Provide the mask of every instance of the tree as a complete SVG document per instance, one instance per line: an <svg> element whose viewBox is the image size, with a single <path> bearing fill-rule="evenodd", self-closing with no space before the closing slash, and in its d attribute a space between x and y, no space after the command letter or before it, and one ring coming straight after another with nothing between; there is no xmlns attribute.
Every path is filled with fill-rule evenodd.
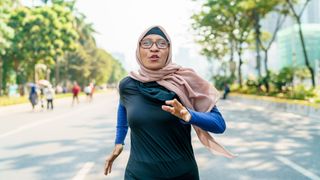
<svg viewBox="0 0 320 180"><path fill-rule="evenodd" d="M1 84L7 84L7 80L20 84L37 79L34 73L38 73L43 78L49 75L48 72L54 72L54 77L50 75L50 79L57 85L60 81L60 73L65 81L72 80L77 80L83 84L87 83L92 80L98 83L107 83L111 77L118 81L119 75L123 75L123 69L115 59L108 53L105 50L97 48L94 36L95 31L92 24L85 21L85 16L76 10L74 5L75 1L59 0L47 0L42 6L32 7L17 6L10 11L6 25L10 28L14 29L15 36L8 40L11 42L11 46L6 45L5 53L0 56L4 63L4 75L2 79L6 80ZM0 29L0 43L2 36L2 29ZM41 67L41 70L35 67Z"/></svg>
<svg viewBox="0 0 320 180"><path fill-rule="evenodd" d="M284 92L282 91L287 89L283 89L290 85L293 85L294 71L295 69L292 67L285 67L281 69L279 73L275 74L271 73L271 81L275 86L276 87L278 92Z"/></svg>
<svg viewBox="0 0 320 180"><path fill-rule="evenodd" d="M12 4L8 3L11 1L7 0L0 0L0 20L1 18L0 25L0 54L4 55L6 47L7 48L10 47L12 36L13 38L14 33L13 29L9 26L8 27L7 22L9 18L9 14Z"/></svg>
<svg viewBox="0 0 320 180"><path fill-rule="evenodd" d="M244 28L237 32L236 35L237 36L236 41L236 47L238 55L239 60L238 69L238 82L240 87L242 87L242 81L243 83L242 74L242 67L243 61L242 57L243 51L243 44L247 42L248 39L247 39L250 33L250 29L249 29L247 24L242 24L242 25Z"/></svg>
<svg viewBox="0 0 320 180"><path fill-rule="evenodd" d="M68 9L59 5L54 5L50 6L46 6L33 8L21 7L18 8L13 11L8 24L16 30L13 45L7 52L6 57L13 65L13 67L19 77L21 71L27 71L27 80L32 81L34 78L34 68L37 63L41 63L49 66L57 64L57 59L62 56L67 51L75 50L75 41L77 38L77 34L73 27L74 17Z"/></svg>
<svg viewBox="0 0 320 180"><path fill-rule="evenodd" d="M193 29L197 31L199 38L198 42L203 48L202 53L206 55L208 59L213 59L210 57L221 59L229 53L230 55L230 65L233 64L234 52L235 50L237 52L239 60L238 67L238 80L240 87L242 83L242 78L241 67L243 63L242 56L245 45L249 45L248 47L255 42L256 54L256 68L259 79L262 79L260 49L261 49L265 52L264 66L267 73L267 77L263 82L267 82L269 78L269 71L267 65L267 60L268 58L267 53L272 44L275 39L277 33L284 21L287 13L288 15L289 7L285 0L207 0L203 5L201 11L193 15L192 18L194 20ZM262 32L260 24L261 19L265 18L270 13L275 13L280 14L276 29L268 44L262 42L261 37ZM232 71L231 74L235 74Z"/></svg>
<svg viewBox="0 0 320 180"><path fill-rule="evenodd" d="M243 48L243 44L247 42L247 39L251 30L252 25L252 21L245 17L250 16L252 12L246 10L241 3L245 0L211 0L203 4L202 11L196 14L192 17L195 22L193 23L193 27L198 33L198 34L202 39L199 44L203 46L203 52L209 56L220 58L226 55L226 53L231 51L230 58L230 62L234 61L233 60L233 54L235 49L238 54L239 61L238 66L238 75L240 87L242 83L242 79L241 66L243 63L242 58ZM232 76L235 72L231 72ZM229 46L231 50L229 51Z"/></svg>
<svg viewBox="0 0 320 180"><path fill-rule="evenodd" d="M108 84L113 84L119 81L120 80L127 74L125 70L119 62L118 60L114 60L113 67L112 65L112 70L110 78L108 80Z"/></svg>
<svg viewBox="0 0 320 180"><path fill-rule="evenodd" d="M6 52L5 49L11 46L11 39L13 38L14 34L14 32L12 28L7 25L7 22L9 18L9 13L12 8L13 4L10 0L0 0L0 46L0 97L2 94L2 87L4 87L6 86L6 82L5 80L3 81L3 71L7 71L7 67L6 63L2 57L5 53Z"/></svg>
<svg viewBox="0 0 320 180"><path fill-rule="evenodd" d="M294 18L298 24L298 30L301 43L303 53L305 61L305 64L310 72L311 76L311 78L312 86L315 87L315 76L314 71L310 64L306 48L305 43L305 42L302 30L301 23L301 18L305 9L306 8L308 4L311 0L305 0L305 1L302 8L300 12L296 12L298 11L294 8L294 4L297 2L294 0L286 0L290 8L292 14Z"/></svg>
<svg viewBox="0 0 320 180"><path fill-rule="evenodd" d="M94 81L98 84L113 83L120 80L124 76L125 72L120 63L116 60L108 53L104 50L99 48L91 49L91 52L89 54L83 46L78 46L77 52L68 53L68 57L66 55L67 63L63 66L68 68L64 74L69 76L65 79L68 79L72 81L77 81L80 85L84 86L90 82Z"/></svg>
<svg viewBox="0 0 320 180"><path fill-rule="evenodd" d="M270 71L268 67L268 52L272 44L276 38L276 36L278 32L285 20L287 16L287 12L284 10L287 8L284 8L283 14L278 14L278 16L276 26L272 34L270 35L271 37L269 41L265 43L264 42L268 40L262 41L259 36L259 44L261 48L264 52L264 66L266 74L265 78L264 76L264 81L263 81L265 85L267 93L270 89L269 87L270 75Z"/></svg>
<svg viewBox="0 0 320 180"><path fill-rule="evenodd" d="M113 71L112 67L113 69L115 62L115 61L111 55L104 50L99 48L98 47L93 55L93 59L91 62L91 68L92 68L89 78L91 79L95 79L97 85L98 84L106 84L110 78Z"/></svg>
<svg viewBox="0 0 320 180"><path fill-rule="evenodd" d="M118 81L121 76L125 73L123 69L115 59L107 52L101 48L97 48L95 39L93 35L97 33L94 29L92 23L86 22L86 18L84 14L77 12L76 19L76 30L79 35L77 51L68 53L65 59L68 60L64 63L64 67L68 67L64 72L66 78L64 79L69 79L73 81L77 81L82 87L92 81L95 81L96 84L104 84L110 82Z"/></svg>
<svg viewBox="0 0 320 180"><path fill-rule="evenodd" d="M83 14L79 12L78 11L75 19L76 25L76 30L79 36L79 41L77 42L83 46L89 46L91 45L96 46L96 42L94 37L94 33L95 35L97 33L93 27L93 24L91 23L87 23L86 20L86 16Z"/></svg>
<svg viewBox="0 0 320 180"><path fill-rule="evenodd" d="M83 85L88 83L90 74L92 69L91 65L91 61L95 61L94 55L97 49L95 39L93 35L96 32L93 27L92 23L87 23L85 15L75 10L75 29L79 37L77 41L77 47L76 51L65 54L67 55L64 57L65 61L61 63L66 68L63 73L65 78L73 81L77 81L79 84Z"/></svg>
<svg viewBox="0 0 320 180"><path fill-rule="evenodd" d="M66 54L65 59L67 61L62 62L62 67L66 67L62 73L64 76L66 80L76 81L81 85L87 84L88 83L91 69L90 64L91 59L92 61L90 54L87 53L86 49L82 46L77 46L77 48L75 52L71 52Z"/></svg>
<svg viewBox="0 0 320 180"><path fill-rule="evenodd" d="M256 56L256 67L258 74L259 77L261 77L261 58L260 53L261 37L260 39L261 33L261 28L260 23L261 19L265 18L266 15L272 12L276 12L280 13L278 7L283 5L286 2L283 0L246 0L241 2L241 5L246 11L250 12L251 10L250 16L248 16L253 22L253 27L255 36Z"/></svg>

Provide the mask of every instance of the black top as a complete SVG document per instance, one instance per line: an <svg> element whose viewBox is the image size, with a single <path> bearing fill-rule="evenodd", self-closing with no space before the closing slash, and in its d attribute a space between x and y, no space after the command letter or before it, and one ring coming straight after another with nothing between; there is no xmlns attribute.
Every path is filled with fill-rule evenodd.
<svg viewBox="0 0 320 180"><path fill-rule="evenodd" d="M171 94L178 99L176 95L155 82L143 83L126 76L119 84L120 96L120 103L126 108L128 124L131 131L131 144L130 155L126 170L133 176L138 179L172 179L176 177L181 177L185 174L192 172L194 172L195 175L193 179L197 179L198 175L197 165L194 156L191 141L191 124L182 124L178 118L161 109L165 99L153 98L167 91L169 95L164 97L170 97ZM155 93L154 88L158 86L159 92Z"/></svg>

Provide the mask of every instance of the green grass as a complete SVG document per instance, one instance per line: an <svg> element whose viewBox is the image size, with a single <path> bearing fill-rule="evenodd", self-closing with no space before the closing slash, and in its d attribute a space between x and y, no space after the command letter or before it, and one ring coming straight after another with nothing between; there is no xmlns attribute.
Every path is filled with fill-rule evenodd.
<svg viewBox="0 0 320 180"><path fill-rule="evenodd" d="M268 101L280 103L296 104L301 105L310 106L316 108L320 108L320 104L319 104L316 102L310 102L306 100L296 100L281 98L273 97L269 96L253 95L237 93L230 93L230 96L236 96L245 97L251 99L263 100Z"/></svg>
<svg viewBox="0 0 320 180"><path fill-rule="evenodd" d="M19 104L28 102L28 97L8 97L4 96L6 97L0 97L0 106L6 106L15 104Z"/></svg>

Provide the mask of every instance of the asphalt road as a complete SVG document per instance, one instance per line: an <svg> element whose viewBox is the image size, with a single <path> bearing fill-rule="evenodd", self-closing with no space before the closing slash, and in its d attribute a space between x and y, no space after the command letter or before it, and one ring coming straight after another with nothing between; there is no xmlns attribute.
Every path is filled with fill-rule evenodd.
<svg viewBox="0 0 320 180"><path fill-rule="evenodd" d="M129 154L130 144L129 131L126 140L125 149L114 164L112 173L107 177L103 175L104 162L106 157L111 151L114 145L116 118L116 110L119 98L115 90L104 94L96 94L92 102L87 102L83 96L79 104L72 107L70 98L55 100L55 110L40 110L32 111L29 104L18 105L0 108L0 180L34 180L43 179L47 180L56 179L78 180L123 179L124 171ZM320 119L303 117L299 115L268 110L264 108L227 100L221 101L217 104L227 123L227 131L221 135L215 135L216 139L233 152L240 155L235 159L228 159L213 155L202 146L193 131L193 145L199 169L201 180L224 179L320 179Z"/></svg>

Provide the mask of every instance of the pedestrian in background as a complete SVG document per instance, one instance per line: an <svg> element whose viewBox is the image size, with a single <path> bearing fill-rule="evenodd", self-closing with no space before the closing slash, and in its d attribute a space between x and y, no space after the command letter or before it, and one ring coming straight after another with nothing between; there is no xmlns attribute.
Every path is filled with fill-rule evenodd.
<svg viewBox="0 0 320 180"><path fill-rule="evenodd" d="M29 100L32 106L33 111L34 110L36 105L37 105L38 101L38 94L36 88L36 87L34 84L32 87L31 85L31 90L29 94Z"/></svg>
<svg viewBox="0 0 320 180"><path fill-rule="evenodd" d="M72 88L72 92L73 96L72 101L72 107L74 105L74 101L77 101L77 104L79 104L79 99L78 95L79 95L81 89L79 85L78 86L77 82L74 82L74 84Z"/></svg>
<svg viewBox="0 0 320 180"><path fill-rule="evenodd" d="M90 83L91 90L90 94L90 98L91 102L93 99L93 95L95 90L95 86L94 83Z"/></svg>
<svg viewBox="0 0 320 180"><path fill-rule="evenodd" d="M230 92L230 88L228 84L229 83L224 83L224 90L223 99L227 99L227 97Z"/></svg>
<svg viewBox="0 0 320 180"><path fill-rule="evenodd" d="M44 93L47 101L47 109L51 108L49 109L53 110L54 106L53 105L54 96L55 92L54 89L53 89L51 84L50 84L44 89Z"/></svg>
<svg viewBox="0 0 320 180"><path fill-rule="evenodd" d="M40 88L40 104L42 111L44 108L44 97L45 99L44 95L45 97L44 92L44 88L42 85Z"/></svg>
<svg viewBox="0 0 320 180"><path fill-rule="evenodd" d="M86 95L86 98L87 102L91 102L91 98L92 88L91 84L90 84L84 88L84 91Z"/></svg>

